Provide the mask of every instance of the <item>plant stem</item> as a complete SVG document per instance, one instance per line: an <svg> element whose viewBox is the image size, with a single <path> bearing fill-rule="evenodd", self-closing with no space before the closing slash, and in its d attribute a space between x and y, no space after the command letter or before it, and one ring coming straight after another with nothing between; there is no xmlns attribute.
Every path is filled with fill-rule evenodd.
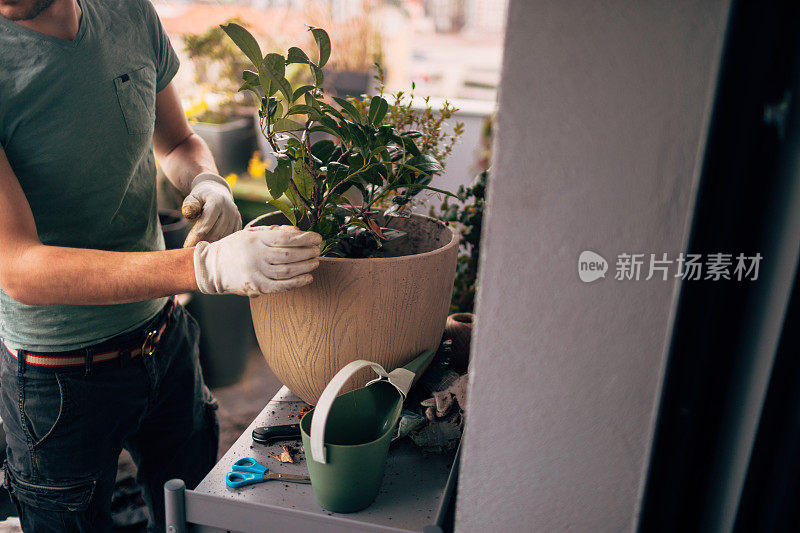
<svg viewBox="0 0 800 533"><path fill-rule="evenodd" d="M264 135L270 146L276 154L280 151L279 150L273 138L274 134L269 131L269 123L267 118L266 127L266 133L264 127L261 128ZM293 177L290 177L289 182L294 192L309 212L310 213L312 212L312 208L308 201L303 197L294 181Z"/></svg>
<svg viewBox="0 0 800 533"><path fill-rule="evenodd" d="M346 149L338 159L337 162L341 163L343 159L350 155L351 151L349 148L347 149Z"/></svg>
<svg viewBox="0 0 800 533"><path fill-rule="evenodd" d="M309 127L312 119L308 117L304 126L304 142L306 146L307 159L304 163L306 169L313 181L311 201L314 207L311 213L311 219L312 225L319 221L319 213L324 204L321 200L321 188L323 180L319 176L313 165L311 147Z"/></svg>

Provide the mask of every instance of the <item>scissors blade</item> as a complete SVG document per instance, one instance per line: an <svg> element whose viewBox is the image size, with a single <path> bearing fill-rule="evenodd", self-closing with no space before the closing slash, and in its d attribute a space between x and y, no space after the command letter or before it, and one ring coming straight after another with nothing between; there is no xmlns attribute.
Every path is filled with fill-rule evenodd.
<svg viewBox="0 0 800 533"><path fill-rule="evenodd" d="M296 475L280 473L271 472L263 474L263 478L265 481L270 480L277 480L295 483L307 484L311 483L309 476Z"/></svg>

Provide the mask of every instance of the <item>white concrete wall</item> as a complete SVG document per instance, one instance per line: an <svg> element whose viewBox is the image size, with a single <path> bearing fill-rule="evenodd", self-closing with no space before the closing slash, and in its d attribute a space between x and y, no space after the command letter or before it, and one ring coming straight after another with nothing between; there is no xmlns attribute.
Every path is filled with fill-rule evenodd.
<svg viewBox="0 0 800 533"><path fill-rule="evenodd" d="M459 532L530 531L539 532L630 531L635 525L654 424L675 290L673 281L614 281L614 260L620 252L669 253L672 259L685 245L729 6L728 0L656 1L511 0L484 243L466 434L462 462L456 525ZM577 277L577 257L583 249L597 251L610 262L608 276L588 285Z"/></svg>

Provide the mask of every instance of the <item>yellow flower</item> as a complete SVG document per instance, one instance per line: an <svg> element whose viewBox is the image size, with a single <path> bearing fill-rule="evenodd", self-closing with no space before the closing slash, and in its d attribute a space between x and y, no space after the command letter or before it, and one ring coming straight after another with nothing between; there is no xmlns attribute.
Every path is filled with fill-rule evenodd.
<svg viewBox="0 0 800 533"><path fill-rule="evenodd" d="M208 111L209 107L208 103L204 100L201 100L186 108L185 113L187 117L190 121L195 120L205 112Z"/></svg>
<svg viewBox="0 0 800 533"><path fill-rule="evenodd" d="M250 175L256 178L263 178L265 173L266 167L262 161L260 155L257 150L253 155L249 162L248 167L248 171Z"/></svg>
<svg viewBox="0 0 800 533"><path fill-rule="evenodd" d="M225 178L225 179L230 186L233 187L236 183L238 179L238 178L237 174L233 173L229 173Z"/></svg>

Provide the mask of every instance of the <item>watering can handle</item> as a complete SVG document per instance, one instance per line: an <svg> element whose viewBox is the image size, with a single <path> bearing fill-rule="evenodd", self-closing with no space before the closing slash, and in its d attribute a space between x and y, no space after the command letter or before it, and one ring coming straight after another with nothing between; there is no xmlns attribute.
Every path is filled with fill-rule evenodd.
<svg viewBox="0 0 800 533"><path fill-rule="evenodd" d="M314 410L311 423L310 434L311 451L313 460L320 463L326 463L326 452L324 444L324 438L326 422L334 401L338 395L340 390L352 375L363 368L369 366L381 377L385 377L389 375L382 366L376 363L364 360L356 360L343 367L330 381L320 396Z"/></svg>

